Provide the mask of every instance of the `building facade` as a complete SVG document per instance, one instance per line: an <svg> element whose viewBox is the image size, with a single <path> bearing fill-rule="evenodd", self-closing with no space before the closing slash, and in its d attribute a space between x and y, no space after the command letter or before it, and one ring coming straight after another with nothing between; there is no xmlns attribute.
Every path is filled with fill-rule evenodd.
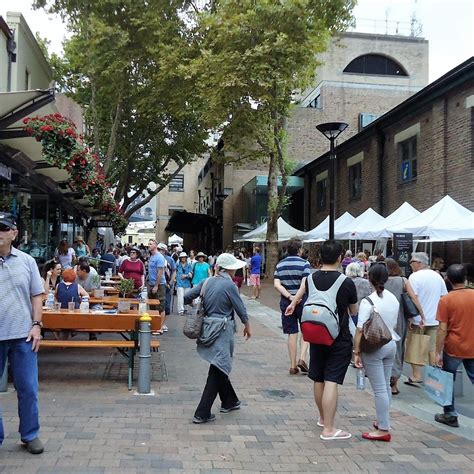
<svg viewBox="0 0 474 474"><path fill-rule="evenodd" d="M314 85L298 95L290 117L287 122L288 140L288 156L296 163L303 164L311 161L329 149L329 141L314 128L321 122L343 121L349 124L340 141L346 140L355 135L365 126L423 88L428 82L428 43L425 39L412 36L368 34L362 33L344 33L330 43L326 52L319 57L320 65L315 72ZM204 162L198 176L198 184L194 191L199 204L197 212L214 215L218 218L215 242L201 241L201 245L219 249L232 246L233 241L265 220L267 196L266 190L256 184L268 175L268 167L265 163L240 165L216 163L209 160ZM304 198L304 185L295 183L295 187L290 187L289 192L292 196L293 210L302 205ZM309 223L302 212L295 214L290 208L286 212L291 213L295 227L302 228ZM252 212L265 207L264 213ZM255 194L249 195L249 188Z"/></svg>
<svg viewBox="0 0 474 474"><path fill-rule="evenodd" d="M347 210L356 217L369 207L386 217L406 201L422 212L448 194L467 209L474 210L474 187L471 180L474 175L474 59L471 58L365 127L362 131L339 145L337 149L336 212L337 217ZM305 179L304 196L301 207L294 206L291 215L295 216L303 212L306 231L313 228L327 216L329 211L328 190L329 153L325 153L299 170L297 174ZM449 256L458 253L459 244L436 244L436 252ZM473 246L471 242L465 244L464 260L470 261L474 260Z"/></svg>
<svg viewBox="0 0 474 474"><path fill-rule="evenodd" d="M83 130L82 109L70 99L61 94L55 95L52 89L52 71L33 34L21 14L8 12L6 19L0 18L0 210L12 212L17 218L19 225L21 248L30 253L41 263L51 256L60 239L67 238L72 245L75 234L85 234L89 216L88 203L80 193L73 193L67 184L69 176L66 170L61 170L46 163L42 157L42 149L40 144L26 134L23 128L23 118L59 112L73 120L80 134Z"/></svg>

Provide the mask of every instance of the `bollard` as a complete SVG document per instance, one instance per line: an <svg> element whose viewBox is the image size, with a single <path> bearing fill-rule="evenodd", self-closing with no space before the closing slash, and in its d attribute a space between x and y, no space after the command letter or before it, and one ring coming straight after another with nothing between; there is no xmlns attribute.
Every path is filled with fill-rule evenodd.
<svg viewBox="0 0 474 474"><path fill-rule="evenodd" d="M139 367L138 390L138 394L149 394L151 390L151 318L148 313L143 313L140 318L139 323Z"/></svg>
<svg viewBox="0 0 474 474"><path fill-rule="evenodd" d="M3 392L7 392L8 372L8 359L5 359L5 364L2 376L0 378L0 393Z"/></svg>

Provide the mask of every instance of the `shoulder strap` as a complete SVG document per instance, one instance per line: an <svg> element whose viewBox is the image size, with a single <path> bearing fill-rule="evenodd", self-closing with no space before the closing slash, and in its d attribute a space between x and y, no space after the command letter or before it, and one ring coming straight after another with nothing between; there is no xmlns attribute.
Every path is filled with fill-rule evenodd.
<svg viewBox="0 0 474 474"><path fill-rule="evenodd" d="M205 290L208 282L212 277L208 278L204 281L204 282L201 288L200 295L201 298L203 298L205 294Z"/></svg>
<svg viewBox="0 0 474 474"><path fill-rule="evenodd" d="M344 274L340 274L339 276L333 284L326 292L327 293L335 299L336 299L338 291L346 279L347 278Z"/></svg>
<svg viewBox="0 0 474 474"><path fill-rule="evenodd" d="M375 306L373 302L368 295L367 297L363 298L365 299L372 305L370 306Z"/></svg>

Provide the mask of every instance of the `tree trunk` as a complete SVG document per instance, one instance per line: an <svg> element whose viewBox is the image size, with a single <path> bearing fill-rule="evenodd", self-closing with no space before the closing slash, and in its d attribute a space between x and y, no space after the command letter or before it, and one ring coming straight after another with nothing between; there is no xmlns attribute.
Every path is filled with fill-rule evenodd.
<svg viewBox="0 0 474 474"><path fill-rule="evenodd" d="M268 177L268 196L269 200L268 205L267 235L266 262L266 274L269 279L273 277L274 270L278 260L278 245L277 241L278 237L278 220L279 216L278 205L278 168L275 153L271 153L270 156L269 172Z"/></svg>

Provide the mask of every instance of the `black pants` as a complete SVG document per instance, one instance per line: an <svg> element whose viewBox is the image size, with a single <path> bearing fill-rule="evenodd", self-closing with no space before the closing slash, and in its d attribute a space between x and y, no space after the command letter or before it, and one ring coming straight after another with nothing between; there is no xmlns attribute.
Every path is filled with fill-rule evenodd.
<svg viewBox="0 0 474 474"><path fill-rule="evenodd" d="M195 416L202 418L207 418L210 416L212 406L218 394L221 400L221 404L223 408L230 408L236 405L239 401L230 381L228 376L214 365L210 365L207 381L199 404L195 412Z"/></svg>

